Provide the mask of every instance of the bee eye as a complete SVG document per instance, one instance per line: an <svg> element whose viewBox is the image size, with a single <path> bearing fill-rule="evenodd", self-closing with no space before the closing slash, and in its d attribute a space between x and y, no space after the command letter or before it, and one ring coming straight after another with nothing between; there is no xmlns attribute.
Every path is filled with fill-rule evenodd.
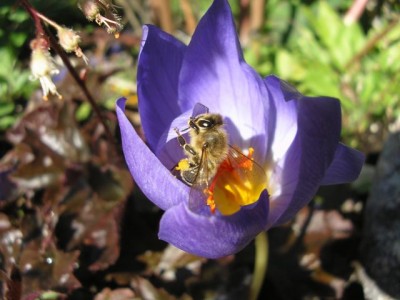
<svg viewBox="0 0 400 300"><path fill-rule="evenodd" d="M202 128L211 128L213 125L214 124L210 121L206 120L201 120L198 122L198 126Z"/></svg>

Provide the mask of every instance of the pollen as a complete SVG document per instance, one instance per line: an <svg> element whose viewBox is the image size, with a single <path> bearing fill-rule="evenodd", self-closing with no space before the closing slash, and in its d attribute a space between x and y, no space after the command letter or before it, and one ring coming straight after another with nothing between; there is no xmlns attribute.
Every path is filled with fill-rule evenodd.
<svg viewBox="0 0 400 300"><path fill-rule="evenodd" d="M181 170L186 170L190 168L189 163L187 159L183 159L179 161L177 167L176 165L175 169L180 171Z"/></svg>

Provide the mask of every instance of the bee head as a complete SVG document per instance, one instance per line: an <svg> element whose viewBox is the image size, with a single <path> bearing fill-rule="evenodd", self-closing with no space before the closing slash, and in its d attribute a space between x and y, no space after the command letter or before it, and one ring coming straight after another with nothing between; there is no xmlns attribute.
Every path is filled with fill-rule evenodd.
<svg viewBox="0 0 400 300"><path fill-rule="evenodd" d="M207 131L218 126L224 125L223 124L223 120L221 115L219 114L203 114L189 120L189 126L193 129L194 129L197 134L201 131Z"/></svg>

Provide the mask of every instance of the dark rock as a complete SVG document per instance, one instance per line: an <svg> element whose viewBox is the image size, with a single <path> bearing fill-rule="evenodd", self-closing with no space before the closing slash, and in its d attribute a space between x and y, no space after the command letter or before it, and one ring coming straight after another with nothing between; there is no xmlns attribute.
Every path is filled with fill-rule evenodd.
<svg viewBox="0 0 400 300"><path fill-rule="evenodd" d="M375 177L365 211L365 220L363 238L361 245L361 255L362 263L367 273L376 283L381 289L396 299L400 298L400 131L391 135L385 145L378 162Z"/></svg>

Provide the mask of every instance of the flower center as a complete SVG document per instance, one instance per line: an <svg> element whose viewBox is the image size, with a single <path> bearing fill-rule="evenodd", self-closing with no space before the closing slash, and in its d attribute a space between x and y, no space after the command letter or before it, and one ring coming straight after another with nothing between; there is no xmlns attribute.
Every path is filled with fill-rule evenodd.
<svg viewBox="0 0 400 300"><path fill-rule="evenodd" d="M258 200L261 193L266 187L267 183L267 177L265 172L262 167L253 160L254 149L249 147L247 156L235 148L230 147L229 152L226 159L219 165L215 175L210 181L204 182L198 182L194 184L192 188L200 188L202 193L206 196L206 205L209 206L211 213L215 213L216 209L223 215L230 215L239 211L241 207L255 203ZM187 159L183 159L178 163L177 170L186 170L190 169ZM197 172L207 172L200 169ZM199 174L195 177L202 177Z"/></svg>
<svg viewBox="0 0 400 300"><path fill-rule="evenodd" d="M250 205L254 203L258 200L261 193L266 187L267 183L267 177L265 172L262 167L255 162L253 158L254 148L248 148L248 154L246 155L233 148L226 160L223 161L219 167L216 174L212 180L209 188L204 191L207 196L207 204L210 208L211 212L215 212L217 208L222 215L230 215L239 211L242 206Z"/></svg>

